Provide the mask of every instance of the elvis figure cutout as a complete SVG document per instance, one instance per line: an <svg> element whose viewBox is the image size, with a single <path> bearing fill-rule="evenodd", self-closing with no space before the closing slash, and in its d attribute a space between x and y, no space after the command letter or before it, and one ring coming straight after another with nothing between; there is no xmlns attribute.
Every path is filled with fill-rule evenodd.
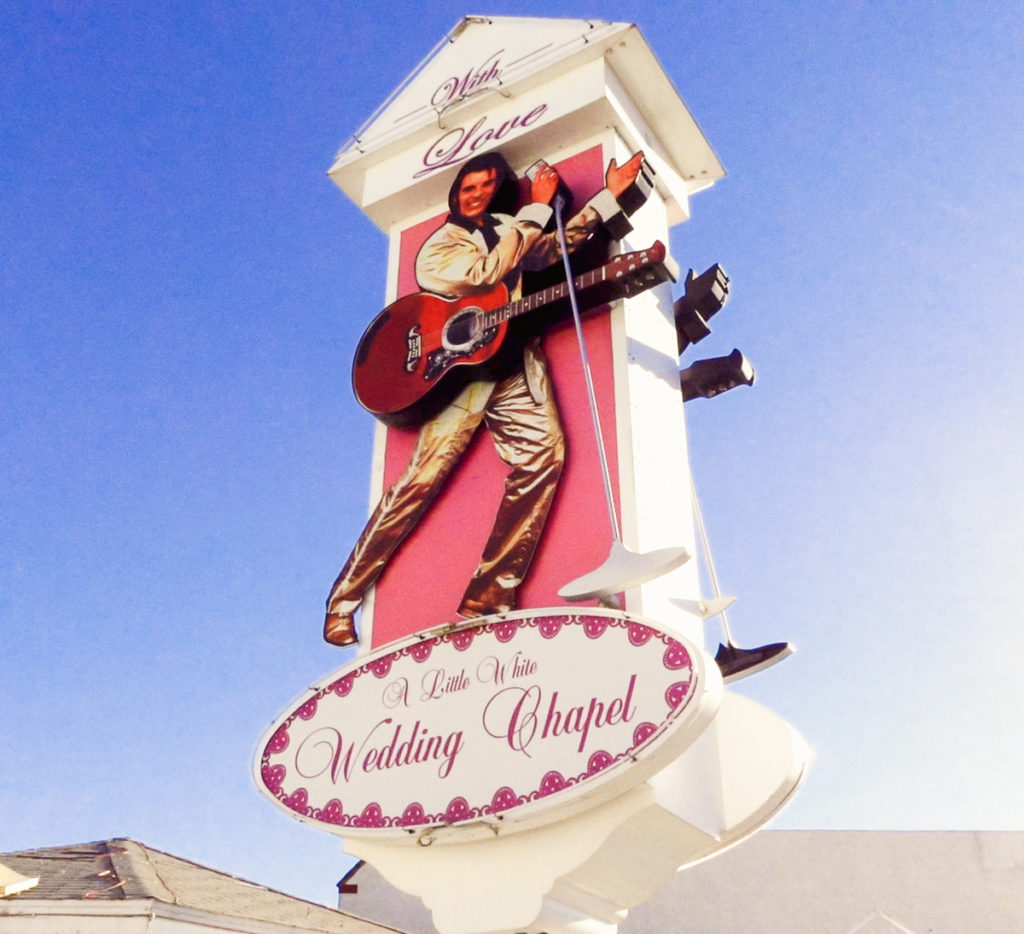
<svg viewBox="0 0 1024 934"><path fill-rule="evenodd" d="M412 457L404 473L382 496L333 586L327 600L324 640L339 647L357 642L353 614L390 559L436 497L482 422L491 434L500 458L510 469L497 515L478 565L457 609L465 619L514 609L517 589L527 573L552 504L565 456L564 437L539 336L510 333L499 354L440 411L422 424ZM450 299L482 294L504 284L511 299L520 298L522 273L549 267L561 257L555 232L544 233L560 181L556 170L541 162L529 185L529 202L517 210L519 181L499 152L490 152L472 158L461 167L449 191L449 216L421 247L414 265L419 288ZM617 200L635 182L644 158L639 152L621 166L612 158L605 173L605 186L565 223L568 250L576 250L600 225L621 211Z"/></svg>

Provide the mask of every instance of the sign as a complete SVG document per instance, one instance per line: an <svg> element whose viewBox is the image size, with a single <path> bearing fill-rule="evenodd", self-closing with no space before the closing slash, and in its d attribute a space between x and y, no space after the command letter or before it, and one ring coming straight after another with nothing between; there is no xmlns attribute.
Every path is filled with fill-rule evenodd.
<svg viewBox="0 0 1024 934"><path fill-rule="evenodd" d="M255 764L257 786L290 815L341 835L419 836L440 824L479 831L482 823L511 830L547 822L605 799L647 778L686 748L714 716L721 694L721 677L702 651L656 623L612 611L610 610L519 612L488 622L467 623L404 639L330 675L325 684L310 690L270 727L259 745Z"/></svg>
<svg viewBox="0 0 1024 934"><path fill-rule="evenodd" d="M305 690L263 734L253 764L257 788L287 815L345 838L347 851L429 905L441 934L514 931L561 934L614 921L678 869L736 844L776 812L798 783L807 756L785 721L723 691L722 670L702 648L703 609L697 568L677 561L694 551L691 499L678 475L688 471L675 306L669 285L639 258L668 240L668 225L688 216L689 197L725 173L636 26L601 21L466 17L339 153L329 175L389 237L387 308L367 311L352 370L355 395L382 423L375 442L373 490L377 501L327 595L322 637L334 647L360 645L358 658ZM640 269L648 284L642 294L605 292L609 271L621 263ZM725 625L731 678L765 654L732 646ZM592 310L577 328L568 322L570 304ZM596 597L629 613L580 606ZM567 282L577 283L579 303L565 300Z"/></svg>

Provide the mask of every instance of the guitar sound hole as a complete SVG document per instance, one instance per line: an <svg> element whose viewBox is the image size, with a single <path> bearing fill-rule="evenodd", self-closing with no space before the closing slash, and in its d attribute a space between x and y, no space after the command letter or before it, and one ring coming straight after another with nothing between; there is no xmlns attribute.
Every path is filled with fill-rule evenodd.
<svg viewBox="0 0 1024 934"><path fill-rule="evenodd" d="M465 352L478 343L481 335L481 330L477 308L464 308L446 323L442 339L442 347L452 352Z"/></svg>

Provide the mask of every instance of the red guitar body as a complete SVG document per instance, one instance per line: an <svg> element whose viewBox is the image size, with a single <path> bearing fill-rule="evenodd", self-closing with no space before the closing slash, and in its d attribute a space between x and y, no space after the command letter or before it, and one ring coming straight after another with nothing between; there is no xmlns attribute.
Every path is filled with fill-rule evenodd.
<svg viewBox="0 0 1024 934"><path fill-rule="evenodd" d="M459 377L472 378L475 374L458 370L485 364L500 350L509 326L507 320L485 329L478 324L478 312L495 310L506 305L509 295L503 285L490 292L479 295L448 299L429 293L413 293L397 300L380 313L364 334L357 349L353 369L353 386L359 401L370 412L390 425L405 425L421 420L429 409L440 407L463 384ZM451 392L439 390L442 380Z"/></svg>

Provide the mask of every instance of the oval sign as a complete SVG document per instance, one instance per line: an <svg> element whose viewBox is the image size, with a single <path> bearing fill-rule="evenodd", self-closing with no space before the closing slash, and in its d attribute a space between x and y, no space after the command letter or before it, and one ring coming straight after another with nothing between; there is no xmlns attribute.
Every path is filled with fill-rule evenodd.
<svg viewBox="0 0 1024 934"><path fill-rule="evenodd" d="M293 816L343 836L362 834L423 837L426 831L446 825L463 836L535 826L602 802L657 772L689 746L715 714L721 695L721 674L699 648L653 622L617 612L594 609L583 612L559 610L519 612L423 633L395 642L338 671L300 698L262 737L254 765L258 788Z"/></svg>

